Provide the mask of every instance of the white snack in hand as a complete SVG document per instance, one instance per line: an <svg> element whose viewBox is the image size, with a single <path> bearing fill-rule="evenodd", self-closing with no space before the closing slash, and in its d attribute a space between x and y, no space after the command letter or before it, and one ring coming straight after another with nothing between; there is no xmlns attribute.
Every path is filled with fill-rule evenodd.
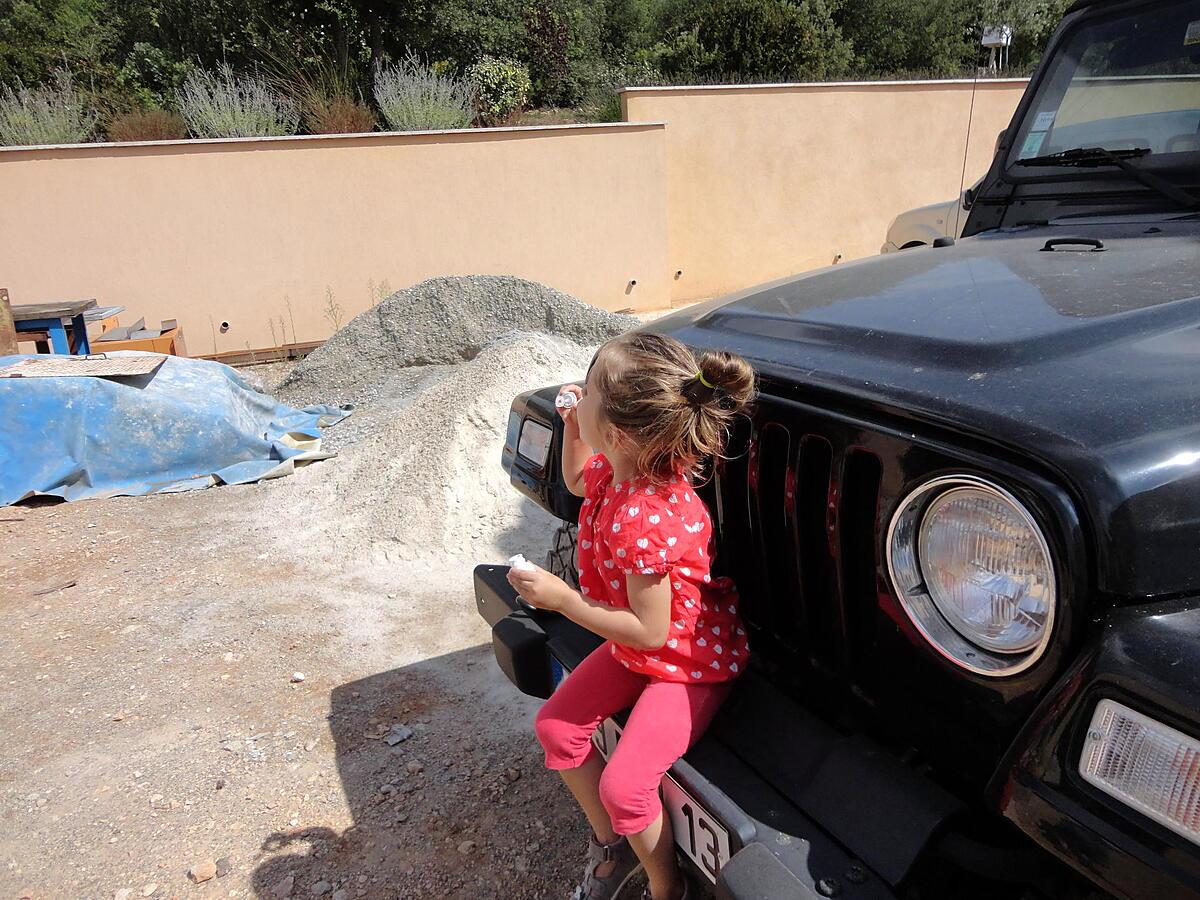
<svg viewBox="0 0 1200 900"><path fill-rule="evenodd" d="M509 558L509 564L512 569L523 571L531 571L537 569L534 565L524 558L523 554L517 554Z"/></svg>
<svg viewBox="0 0 1200 900"><path fill-rule="evenodd" d="M575 392L570 390L564 390L556 396L555 406L560 409L572 409L579 403L579 398Z"/></svg>

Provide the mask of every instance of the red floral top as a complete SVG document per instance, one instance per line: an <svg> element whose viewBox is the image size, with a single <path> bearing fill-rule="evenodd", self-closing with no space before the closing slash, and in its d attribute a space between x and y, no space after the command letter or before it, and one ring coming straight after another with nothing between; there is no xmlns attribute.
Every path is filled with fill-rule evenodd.
<svg viewBox="0 0 1200 900"><path fill-rule="evenodd" d="M613 484L613 468L603 454L594 455L584 466L585 498L580 512L578 553L581 593L592 600L620 608L629 608L625 576L632 574L669 574L672 596L671 622L666 643L656 651L639 651L611 641L613 656L630 670L669 682L721 682L733 679L745 669L749 650L745 629L737 613L738 595L732 580L710 576L711 555L715 544L710 513L682 474L665 485L654 486L644 478Z"/></svg>

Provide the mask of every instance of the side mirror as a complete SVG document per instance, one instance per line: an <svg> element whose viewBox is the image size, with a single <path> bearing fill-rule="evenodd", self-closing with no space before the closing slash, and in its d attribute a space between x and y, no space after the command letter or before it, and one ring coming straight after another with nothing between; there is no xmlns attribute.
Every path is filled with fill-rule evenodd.
<svg viewBox="0 0 1200 900"><path fill-rule="evenodd" d="M965 190L962 197L962 205L964 210L970 210L974 204L977 194L977 187L972 187Z"/></svg>
<svg viewBox="0 0 1200 900"><path fill-rule="evenodd" d="M999 153L1004 143L1007 136L1007 129L1003 129L998 134L994 146L993 156Z"/></svg>

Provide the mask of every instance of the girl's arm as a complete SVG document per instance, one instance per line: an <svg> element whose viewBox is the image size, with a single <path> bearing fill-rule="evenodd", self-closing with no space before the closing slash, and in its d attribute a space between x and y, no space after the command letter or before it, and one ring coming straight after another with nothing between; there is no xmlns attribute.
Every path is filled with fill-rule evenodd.
<svg viewBox="0 0 1200 900"><path fill-rule="evenodd" d="M592 456L592 450L582 439L580 435L577 412L574 408L558 410L564 422L563 441L561 457L561 464L564 481L569 491L575 496L583 497L585 491L583 474L585 462ZM582 388L573 384L564 386L563 391L574 391L578 397L582 395Z"/></svg>
<svg viewBox="0 0 1200 900"><path fill-rule="evenodd" d="M604 638L635 649L652 650L662 647L666 642L670 625L671 591L667 575L628 575L626 582L630 608L622 609L595 602L583 596L557 577L542 569L525 570L511 569L507 579L527 602L536 607L558 611L583 627Z"/></svg>

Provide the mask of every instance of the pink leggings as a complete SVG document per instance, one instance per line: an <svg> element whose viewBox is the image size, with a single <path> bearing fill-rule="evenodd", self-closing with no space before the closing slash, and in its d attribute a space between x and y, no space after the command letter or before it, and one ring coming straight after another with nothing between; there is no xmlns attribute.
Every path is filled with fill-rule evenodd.
<svg viewBox="0 0 1200 900"><path fill-rule="evenodd" d="M590 737L603 719L632 706L632 710L615 751L611 753L600 781L600 797L611 818L614 831L620 835L638 833L651 824L663 810L658 789L664 775L704 731L729 692L731 683L703 684L664 682L631 672L614 659L607 641L575 668L538 712L534 727L545 754L547 769L559 770L579 767L597 751Z"/></svg>

